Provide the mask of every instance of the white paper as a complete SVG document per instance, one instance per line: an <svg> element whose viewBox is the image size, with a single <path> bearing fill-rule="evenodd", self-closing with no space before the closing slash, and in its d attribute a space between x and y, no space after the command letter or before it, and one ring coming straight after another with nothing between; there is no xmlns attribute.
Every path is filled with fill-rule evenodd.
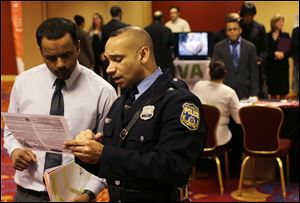
<svg viewBox="0 0 300 203"><path fill-rule="evenodd" d="M51 201L57 202L61 202L70 201L79 194L81 194L92 177L92 174L87 171L83 168L77 164L73 160L67 164L52 168L46 170L44 174L44 178L48 193Z"/></svg>
<svg viewBox="0 0 300 203"><path fill-rule="evenodd" d="M1 112L6 125L15 138L25 147L34 149L38 150L53 151L60 151L69 152L69 150L63 148L63 144L65 140L74 139L70 136L70 132L67 124L63 116L43 115L32 114L10 113Z"/></svg>

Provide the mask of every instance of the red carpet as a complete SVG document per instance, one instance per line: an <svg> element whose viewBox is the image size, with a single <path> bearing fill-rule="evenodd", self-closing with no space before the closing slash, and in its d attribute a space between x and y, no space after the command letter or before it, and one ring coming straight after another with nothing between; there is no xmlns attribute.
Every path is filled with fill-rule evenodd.
<svg viewBox="0 0 300 203"><path fill-rule="evenodd" d="M224 195L219 195L219 187L217 179L213 173L206 178L197 179L191 180L191 193L190 197L193 202L235 202L240 201L235 198L234 192L237 188L238 184L238 180L236 178L228 181L224 180ZM256 202L260 201L273 202L280 202L284 201L289 202L299 202L299 184L287 184L286 188L287 192L287 199L282 199L281 192L281 188L279 180L273 180L275 181L258 184L256 187L246 186L242 186L244 190L247 195L246 200ZM13 180L14 170L12 166L11 160L6 151L3 147L3 130L4 124L1 116L1 202L13 202L13 196L15 192L16 186ZM1 112L6 112L8 107L10 90L13 82L7 81L3 82L1 78ZM98 195L97 200L99 202L105 202L109 201L107 189Z"/></svg>

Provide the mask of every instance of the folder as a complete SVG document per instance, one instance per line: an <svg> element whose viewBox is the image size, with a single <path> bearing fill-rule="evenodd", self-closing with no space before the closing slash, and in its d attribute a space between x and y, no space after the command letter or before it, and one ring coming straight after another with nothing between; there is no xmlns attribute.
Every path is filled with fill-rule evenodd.
<svg viewBox="0 0 300 203"><path fill-rule="evenodd" d="M286 38L279 38L277 46L277 51L279 51L286 52L290 50L291 44L291 40Z"/></svg>
<svg viewBox="0 0 300 203"><path fill-rule="evenodd" d="M44 173L44 178L47 191L49 195L50 201L55 202L61 202L70 201L79 194L82 193L90 179L91 179L93 175L80 166L73 161L66 164L47 169Z"/></svg>

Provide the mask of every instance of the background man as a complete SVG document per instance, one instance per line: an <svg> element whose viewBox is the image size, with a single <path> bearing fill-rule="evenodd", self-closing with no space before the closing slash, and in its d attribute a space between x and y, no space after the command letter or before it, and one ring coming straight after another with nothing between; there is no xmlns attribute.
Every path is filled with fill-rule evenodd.
<svg viewBox="0 0 300 203"><path fill-rule="evenodd" d="M180 10L179 8L175 6L171 6L169 9L170 15L171 20L166 23L165 25L173 31L171 32L190 32L191 30L188 22L185 20L179 17L180 15Z"/></svg>
<svg viewBox="0 0 300 203"><path fill-rule="evenodd" d="M153 15L153 23L146 27L145 29L150 35L152 39L154 48L154 54L157 65L161 68L163 72L164 72L169 69L174 77L175 77L176 73L174 64L173 63L173 56L172 52L175 45L175 39L171 30L163 24L163 13L160 11L155 11Z"/></svg>
<svg viewBox="0 0 300 203"><path fill-rule="evenodd" d="M74 17L74 21L75 21L78 28L78 37L80 41L80 52L78 60L80 64L91 69L93 69L95 61L94 56L94 55L90 39L88 33L83 30L83 29L85 25L85 20L82 16L78 15L75 15Z"/></svg>
<svg viewBox="0 0 300 203"><path fill-rule="evenodd" d="M227 39L223 40L219 42L214 46L214 50L213 57L219 58L223 60L228 70L226 77L225 75L224 83L235 90L239 98L239 99L248 98L251 96L258 96L258 71L256 61L256 50L254 44L241 38L241 33L242 31L238 20L233 19L226 22L226 29Z"/></svg>

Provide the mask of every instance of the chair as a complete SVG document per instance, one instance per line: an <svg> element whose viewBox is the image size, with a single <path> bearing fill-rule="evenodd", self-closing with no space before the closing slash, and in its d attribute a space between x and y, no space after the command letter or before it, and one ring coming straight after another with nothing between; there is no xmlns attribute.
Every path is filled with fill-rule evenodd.
<svg viewBox="0 0 300 203"><path fill-rule="evenodd" d="M227 150L228 146L228 145L221 146L217 146L216 137L216 130L220 116L220 112L218 108L207 104L203 104L203 110L204 116L207 126L207 136L204 150L202 154L202 156L214 158L216 163L218 175L220 191L221 195L222 193L223 195L224 191L222 176L220 161L218 157L219 156L223 154L225 154L225 167L227 179L229 178L228 156ZM193 169L193 174L195 174L195 166Z"/></svg>
<svg viewBox="0 0 300 203"><path fill-rule="evenodd" d="M289 181L289 154L291 143L289 139L280 139L279 136L284 116L283 112L279 107L254 105L242 107L239 111L239 115L240 117L244 135L244 149L245 157L242 163L238 188L238 193L239 197L241 194L243 178L245 166L247 162L251 156L255 162L255 158L276 158L279 168L281 181L282 193L283 197L286 198L286 190L285 185L284 174L282 164L280 157L286 156L286 162L287 178ZM253 180L255 180L254 169L253 171Z"/></svg>

